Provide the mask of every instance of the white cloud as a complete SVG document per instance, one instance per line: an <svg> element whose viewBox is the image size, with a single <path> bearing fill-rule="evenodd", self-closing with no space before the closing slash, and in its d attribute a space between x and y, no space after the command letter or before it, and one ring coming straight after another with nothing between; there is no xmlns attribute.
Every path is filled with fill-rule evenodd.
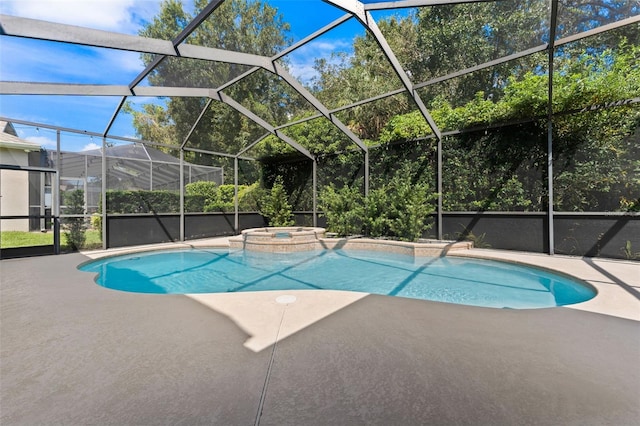
<svg viewBox="0 0 640 426"><path fill-rule="evenodd" d="M0 6L0 11L5 14L43 20L104 30L133 34L137 32L142 22L148 20L159 11L161 0L3 0Z"/></svg>
<svg viewBox="0 0 640 426"><path fill-rule="evenodd" d="M350 40L342 39L336 40L321 40L313 41L303 46L296 50L296 52L307 52L311 51L318 52L322 54L331 53L331 52L352 50L352 43Z"/></svg>
<svg viewBox="0 0 640 426"><path fill-rule="evenodd" d="M81 150L82 151L87 151L92 150L101 149L101 145L99 145L93 142L90 143L85 145Z"/></svg>
<svg viewBox="0 0 640 426"><path fill-rule="evenodd" d="M159 107L166 109L171 98L146 97L140 96L136 96L134 97L128 97L127 102L134 110L138 111L142 111L144 106L148 104L152 104ZM122 112L121 113L123 115L127 115Z"/></svg>
<svg viewBox="0 0 640 426"><path fill-rule="evenodd" d="M111 50L81 46L74 46L35 40L29 40L8 38L1 40L2 57L13 59L0 62L0 79L4 81L29 81L52 82L105 84L128 84L144 67L137 53Z"/></svg>
<svg viewBox="0 0 640 426"><path fill-rule="evenodd" d="M0 62L0 80L16 81L69 82L78 83L111 84L127 84L140 72L144 69L139 53L72 45L44 41L2 37L0 41L1 54L2 58L12 58ZM145 21L149 20L160 11L161 0L1 0L0 5L0 13L125 33L136 34Z"/></svg>
<svg viewBox="0 0 640 426"><path fill-rule="evenodd" d="M312 63L299 63L293 62L289 64L290 72L297 80L305 84L309 84L314 78L318 77L318 73L314 67Z"/></svg>
<svg viewBox="0 0 640 426"><path fill-rule="evenodd" d="M106 50L101 53L101 58L111 64L115 65L119 70L124 71L133 72L137 75L145 68L138 52L126 52L115 50Z"/></svg>
<svg viewBox="0 0 640 426"><path fill-rule="evenodd" d="M347 39L335 39L331 40L325 39L313 41L295 50L286 57L289 62L289 67L290 73L300 81L305 84L309 83L312 79L318 76L317 72L314 68L314 61L318 59L325 59L330 62L335 59L331 57L332 53L344 52L351 53L353 50L352 41Z"/></svg>
<svg viewBox="0 0 640 426"><path fill-rule="evenodd" d="M57 145L56 141L45 136L31 136L24 138L28 141L36 143L42 147L45 148L53 148L55 149Z"/></svg>

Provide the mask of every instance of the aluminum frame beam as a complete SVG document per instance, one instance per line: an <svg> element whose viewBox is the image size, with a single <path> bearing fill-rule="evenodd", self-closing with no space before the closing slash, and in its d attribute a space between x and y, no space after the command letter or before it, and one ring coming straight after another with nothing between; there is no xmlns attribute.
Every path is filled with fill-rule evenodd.
<svg viewBox="0 0 640 426"><path fill-rule="evenodd" d="M317 31L301 40L270 58L273 62L285 56L294 50L306 44L346 21L352 17L350 14L346 14ZM221 91L231 86L262 68L258 67L254 67L240 75L218 87L218 91Z"/></svg>
<svg viewBox="0 0 640 426"><path fill-rule="evenodd" d="M275 73L282 78L318 111L325 117L328 119L362 150L366 152L367 150L367 146L346 126L335 116L330 113L329 109L325 106L305 88L283 67L275 62L274 63Z"/></svg>
<svg viewBox="0 0 640 426"><path fill-rule="evenodd" d="M273 70L270 57L188 44L177 44L173 41L162 40L87 28L27 18L16 17L8 15L0 15L0 35L60 42L103 48L159 55L166 57L172 56L262 67ZM136 78L130 86L135 87L145 76Z"/></svg>
<svg viewBox="0 0 640 426"><path fill-rule="evenodd" d="M119 112L123 106L126 101L127 97L128 96L123 96L120 101L113 113L104 131L102 136L105 137L107 136L117 117Z"/></svg>
<svg viewBox="0 0 640 426"><path fill-rule="evenodd" d="M364 4L364 8L366 11L373 10L384 10L395 9L410 8L434 6L471 3L495 2L501 0L397 0L399 1L394 1L371 3Z"/></svg>
<svg viewBox="0 0 640 426"><path fill-rule="evenodd" d="M238 159L250 161L254 161L255 159L256 158L240 156L226 153L221 153L213 151L206 150L194 148L185 147L183 150L185 151L201 153L211 155L219 156L232 159L237 157Z"/></svg>
<svg viewBox="0 0 640 426"><path fill-rule="evenodd" d="M129 87L121 85L110 85L72 84L48 83L25 82L5 81L0 81L0 94L7 95L19 94L22 95L67 95L90 96L126 96L130 94Z"/></svg>
<svg viewBox="0 0 640 426"><path fill-rule="evenodd" d="M367 27L372 33L398 76L401 80L406 89L412 97L421 113L431 128L433 132L439 139L442 137L440 130L428 111L421 98L413 86L413 84L409 78L376 23L372 15L368 12L366 12L367 22L365 23Z"/></svg>
<svg viewBox="0 0 640 426"><path fill-rule="evenodd" d="M205 20L225 1L223 0L213 0L190 22L172 42L175 51L177 52L176 46L180 44ZM167 57L162 55L157 57L130 83L129 87L132 88L136 86L151 72Z"/></svg>
<svg viewBox="0 0 640 426"><path fill-rule="evenodd" d="M55 23L46 21L0 14L0 35L6 35L27 38L62 42L88 46L108 48L131 51L175 56L176 52L171 41L162 40L81 27L72 25Z"/></svg>
<svg viewBox="0 0 640 426"><path fill-rule="evenodd" d="M351 14L359 20L366 28L366 21L365 8L363 3L358 0L322 0L325 2L331 4L336 7L346 12Z"/></svg>
<svg viewBox="0 0 640 426"><path fill-rule="evenodd" d="M184 139L180 147L181 150L183 150L189 139L204 116L204 115L213 101L213 99L209 98L198 117L190 129L188 133Z"/></svg>
<svg viewBox="0 0 640 426"><path fill-rule="evenodd" d="M555 49L554 45L557 25L558 0L550 0L550 13L549 17L550 39L548 51L548 91L547 114L547 173L548 207L547 216L549 255L553 255L555 250L554 247L554 216L553 191L554 187L553 182L553 85L554 63L554 57Z"/></svg>
<svg viewBox="0 0 640 426"><path fill-rule="evenodd" d="M544 51L548 49L548 44L543 44L523 51L512 54L470 67L438 77L416 84L414 89L419 89L468 74L517 59Z"/></svg>
<svg viewBox="0 0 640 426"><path fill-rule="evenodd" d="M302 39L275 55L271 60L277 60L297 49L303 46L334 28L351 19L352 17L351 13L346 13L346 14L323 27L311 34Z"/></svg>
<svg viewBox="0 0 640 426"><path fill-rule="evenodd" d="M8 81L0 81L0 94L9 95L17 94L26 95L59 95L82 96L116 96L123 97L132 95L128 86L120 85L67 84L63 83L10 82ZM200 97L207 98L211 96L212 90L205 88L168 87L154 86L143 86L135 89L133 95L137 96L154 97Z"/></svg>
<svg viewBox="0 0 640 426"><path fill-rule="evenodd" d="M234 159L234 230L237 235L239 232L239 202L238 191L239 179L238 172L239 166L237 156Z"/></svg>
<svg viewBox="0 0 640 426"><path fill-rule="evenodd" d="M181 242L185 242L185 194L184 187L185 189L184 170L184 150L181 149L179 152L179 179L180 191L179 198L180 234L179 238ZM152 185L150 184L150 185L152 189Z"/></svg>
<svg viewBox="0 0 640 426"><path fill-rule="evenodd" d="M26 89L32 94L74 95L163 96L185 96L189 97L206 96L202 93L210 89L184 88L165 88L158 93L151 87L141 87L137 86L165 57L172 56L252 66L255 68L246 72L237 81L262 68L283 79L306 100L325 116L361 149L366 150L366 145L337 118L330 115L327 108L321 103L281 66L274 61L313 39L310 35L299 43L271 58L257 55L187 44L180 44L188 35L186 28L174 41L169 41L126 35L74 26L5 15L0 15L1 34L7 35L47 40L146 53L151 53L161 55L151 63L127 87L127 91L122 87L114 94L114 89L100 85L76 85L76 92L69 86L65 88L41 85ZM311 35L316 37L349 19L344 16ZM12 84L1 89L9 94L17 94L16 87ZM200 19L198 24L208 16L201 13L194 21ZM198 27L191 22L187 28L191 28L191 32ZM208 6L209 14L216 8L211 8L213 3ZM226 86L216 89L219 91ZM214 3L219 4L222 0Z"/></svg>
<svg viewBox="0 0 640 426"><path fill-rule="evenodd" d="M414 89L419 89L473 72L484 69L526 56L544 51L549 48L549 44L544 44L534 47L481 64L428 80L414 85ZM628 18L587 31L560 39L555 42L556 47L611 30L635 23L640 22L640 15ZM343 106L330 110L331 114L341 111L406 92L406 89L401 88ZM322 116L321 114L316 114L296 121L278 126L277 128L284 128L318 118Z"/></svg>
<svg viewBox="0 0 640 426"><path fill-rule="evenodd" d="M271 134L272 133L267 132L256 140L250 144L239 151L236 155L236 157L238 157L246 152L252 148Z"/></svg>
<svg viewBox="0 0 640 426"><path fill-rule="evenodd" d="M312 160L315 158L310 152L292 139L278 130L251 111L227 95L221 92L217 92L216 95L211 97L224 103L234 109L260 126L289 145L296 150Z"/></svg>
<svg viewBox="0 0 640 426"><path fill-rule="evenodd" d="M107 189L108 191L107 182L108 177L107 174L107 157L106 155L108 146L107 143L107 138L103 136L102 138L101 167L101 192L102 214L101 226L102 234L102 246L103 250L109 249L108 220L108 208ZM60 137L60 132L58 129L58 140ZM60 155L60 151L58 148L58 155ZM59 189L59 181L58 183L58 191Z"/></svg>
<svg viewBox="0 0 640 426"><path fill-rule="evenodd" d="M101 138L105 138L102 133L83 130L52 125L51 124L41 123L5 117L0 116L0 121L5 121L13 123L48 129L70 133L81 134L87 136L93 136ZM140 143L146 145L164 147L171 149L179 149L179 145L171 145L148 141L145 140L118 136L109 136L108 139L129 142Z"/></svg>
<svg viewBox="0 0 640 426"><path fill-rule="evenodd" d="M630 17L586 31L562 38L554 42L554 46L559 46L576 41L595 35L608 31L629 25L635 23L640 22L640 15Z"/></svg>
<svg viewBox="0 0 640 426"><path fill-rule="evenodd" d="M324 0L350 13L359 20L364 27L371 33L383 52L401 82L416 104L421 114L425 119L433 132L439 139L442 137L440 130L428 111L416 89L401 65L373 17L365 8L364 4L357 0Z"/></svg>

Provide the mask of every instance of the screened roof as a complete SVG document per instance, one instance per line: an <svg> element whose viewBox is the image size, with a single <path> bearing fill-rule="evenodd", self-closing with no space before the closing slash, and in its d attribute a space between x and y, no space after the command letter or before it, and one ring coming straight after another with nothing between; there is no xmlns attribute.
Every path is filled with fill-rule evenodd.
<svg viewBox="0 0 640 426"><path fill-rule="evenodd" d="M360 1L356 0L263 1L185 1L182 8L157 2L145 2L146 14L123 28L99 20L94 11L70 23L71 10L43 21L37 8L3 7L0 17L2 65L0 118L11 122L62 128L114 139L133 140L133 133L145 140L185 150L195 150L234 157L257 158L269 150L263 147L275 138L291 150L313 159L318 139L338 150L348 148L364 150L377 141L388 117L366 115L366 107L377 105L377 111L414 112L423 120L423 135L438 138L454 127L431 113L434 105L445 100L455 107L457 99L481 94L490 100L499 95L507 79L531 72L549 76L549 51L554 61L568 58L568 48L578 43L617 46L622 38L638 43L640 5L634 0L567 1L531 0L503 1L443 0ZM304 132L308 122L323 130L313 137ZM406 25L419 24L429 31L407 32ZM173 130L160 134L154 131L161 125L169 125Z"/></svg>
<svg viewBox="0 0 640 426"><path fill-rule="evenodd" d="M121 145L108 146L105 154L108 170L108 184L110 188L133 190L174 189L179 188L179 159L150 147L134 143ZM99 148L80 152L71 152L61 151L59 157L56 150L47 150L48 157L54 166L58 166L62 179L78 179L99 185L102 163L102 152ZM191 164L184 161L185 179L186 183L205 180L223 184L223 168Z"/></svg>

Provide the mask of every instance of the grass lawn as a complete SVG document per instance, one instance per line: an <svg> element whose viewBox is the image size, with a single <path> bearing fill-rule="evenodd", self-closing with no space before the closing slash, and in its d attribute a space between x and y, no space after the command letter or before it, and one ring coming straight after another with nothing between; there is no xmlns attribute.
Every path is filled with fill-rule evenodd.
<svg viewBox="0 0 640 426"><path fill-rule="evenodd" d="M40 232L5 231L4 231L0 233L0 248L26 247L30 246L53 245L53 232L44 233ZM83 248L100 248L102 244L98 230L87 230L85 234L86 240ZM61 233L61 250L69 250L69 246L66 235L63 230Z"/></svg>
<svg viewBox="0 0 640 426"><path fill-rule="evenodd" d="M23 247L28 246L53 245L53 233L49 232L45 233L39 232L6 231L5 231L0 233L0 244L2 248Z"/></svg>

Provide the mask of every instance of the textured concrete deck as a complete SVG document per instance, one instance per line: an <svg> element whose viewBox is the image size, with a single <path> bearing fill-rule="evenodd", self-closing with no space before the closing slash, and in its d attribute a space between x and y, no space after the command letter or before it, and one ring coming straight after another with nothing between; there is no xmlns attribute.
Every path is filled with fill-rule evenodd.
<svg viewBox="0 0 640 426"><path fill-rule="evenodd" d="M572 268L600 287L597 305L520 311L490 309L354 293L303 291L186 296L130 294L95 286L92 276L75 268L89 256L80 254L0 261L0 425L172 424L269 425L439 424L502 425L550 424L635 424L640 416L640 322L630 319L639 308L640 265L636 263L555 257L483 250L472 250L483 257L514 256L511 260L536 262L546 267ZM277 304L277 296L295 295L295 303Z"/></svg>

